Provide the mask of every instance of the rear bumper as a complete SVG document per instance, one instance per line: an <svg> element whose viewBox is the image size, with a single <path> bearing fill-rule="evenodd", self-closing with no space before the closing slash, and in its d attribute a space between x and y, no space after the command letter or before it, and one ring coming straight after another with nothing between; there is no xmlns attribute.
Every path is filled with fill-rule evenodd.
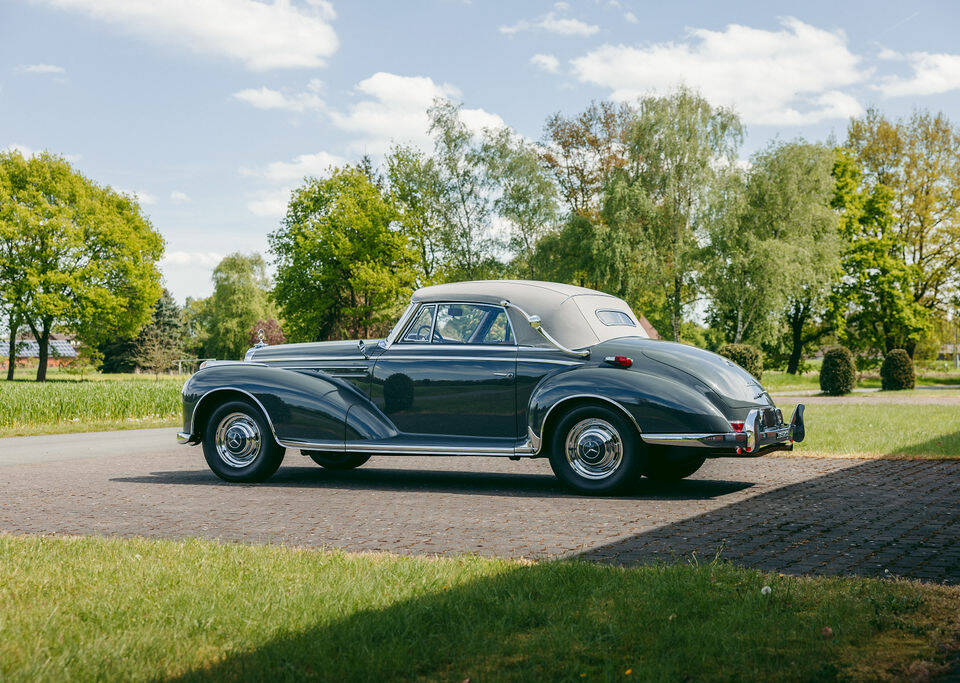
<svg viewBox="0 0 960 683"><path fill-rule="evenodd" d="M805 436L803 413L805 408L803 404L797 404L789 424L763 427L760 410L751 410L744 422L744 430L709 434L684 433L674 434L642 434L641 437L645 443L657 445L703 448L710 449L713 456L752 457L776 450L791 450L794 443L802 441Z"/></svg>

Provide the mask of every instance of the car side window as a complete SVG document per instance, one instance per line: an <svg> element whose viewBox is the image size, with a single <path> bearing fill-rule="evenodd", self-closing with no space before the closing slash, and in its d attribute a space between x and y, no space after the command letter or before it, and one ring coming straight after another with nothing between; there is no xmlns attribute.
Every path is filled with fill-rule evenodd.
<svg viewBox="0 0 960 683"><path fill-rule="evenodd" d="M435 333L432 343L489 344L513 344L509 321L504 310L500 307L478 304L443 304L438 307Z"/></svg>
<svg viewBox="0 0 960 683"><path fill-rule="evenodd" d="M430 343L431 333L433 326L433 320L436 307L431 304L422 307L408 327L404 335L401 339L401 342L412 343Z"/></svg>
<svg viewBox="0 0 960 683"><path fill-rule="evenodd" d="M606 309L597 309L596 314L601 323L608 326L635 326L635 324L628 314L622 311Z"/></svg>

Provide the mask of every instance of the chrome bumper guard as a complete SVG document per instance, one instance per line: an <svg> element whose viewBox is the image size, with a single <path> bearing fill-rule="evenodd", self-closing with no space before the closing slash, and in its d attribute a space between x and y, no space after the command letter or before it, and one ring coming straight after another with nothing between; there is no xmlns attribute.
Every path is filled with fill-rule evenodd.
<svg viewBox="0 0 960 683"><path fill-rule="evenodd" d="M191 438L191 434L186 432L177 432L177 442L180 444L186 444L190 442Z"/></svg>
<svg viewBox="0 0 960 683"><path fill-rule="evenodd" d="M761 411L756 408L750 411L744 421L743 431L708 434L687 433L671 434L642 434L641 437L646 444L706 448L719 451L718 455L743 456L761 455L761 451L782 450L791 450L794 443L802 441L805 436L803 413L805 408L804 404L797 404L789 424L782 424L764 429Z"/></svg>

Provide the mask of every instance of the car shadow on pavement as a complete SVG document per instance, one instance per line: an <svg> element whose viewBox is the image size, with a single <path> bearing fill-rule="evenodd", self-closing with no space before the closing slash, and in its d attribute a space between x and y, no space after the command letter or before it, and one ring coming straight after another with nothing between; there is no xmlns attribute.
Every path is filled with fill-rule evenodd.
<svg viewBox="0 0 960 683"><path fill-rule="evenodd" d="M115 482L207 486L246 486L292 488L329 488L334 489L429 492L516 497L562 498L567 497L582 498L582 496L563 487L553 475L523 473L379 468L371 467L345 471L325 470L318 467L283 467L268 481L256 484L233 484L222 481L206 470L159 471L139 476L112 478ZM658 484L644 479L633 493L615 498L646 500L707 500L730 494L754 486L754 482L691 479L669 484Z"/></svg>
<svg viewBox="0 0 960 683"><path fill-rule="evenodd" d="M754 496L717 509L580 553L580 559L623 565L682 560L710 561L719 554L724 559L761 570L795 574L851 574L887 577L899 576L955 584L960 580L960 463L940 460L881 460L877 459Z"/></svg>

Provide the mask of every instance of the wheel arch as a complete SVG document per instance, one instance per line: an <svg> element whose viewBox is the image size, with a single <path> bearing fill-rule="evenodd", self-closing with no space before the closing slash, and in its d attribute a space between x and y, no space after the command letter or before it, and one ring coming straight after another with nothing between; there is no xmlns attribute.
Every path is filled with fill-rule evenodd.
<svg viewBox="0 0 960 683"><path fill-rule="evenodd" d="M193 439L201 440L209 419L218 407L232 400L237 400L243 402L260 411L269 425L272 437L275 442L279 443L274 425L270 415L261 402L252 393L237 387L228 386L214 388L201 395L194 407L191 420L190 433Z"/></svg>
<svg viewBox="0 0 960 683"><path fill-rule="evenodd" d="M611 409L625 417L634 428L638 436L642 435L642 430L633 414L624 405L613 399L597 394L584 393L564 397L552 404L547 410L541 425L539 435L534 431L532 424L529 429L529 435L536 454L548 453L554 433L554 428L565 413L582 406L596 406Z"/></svg>

